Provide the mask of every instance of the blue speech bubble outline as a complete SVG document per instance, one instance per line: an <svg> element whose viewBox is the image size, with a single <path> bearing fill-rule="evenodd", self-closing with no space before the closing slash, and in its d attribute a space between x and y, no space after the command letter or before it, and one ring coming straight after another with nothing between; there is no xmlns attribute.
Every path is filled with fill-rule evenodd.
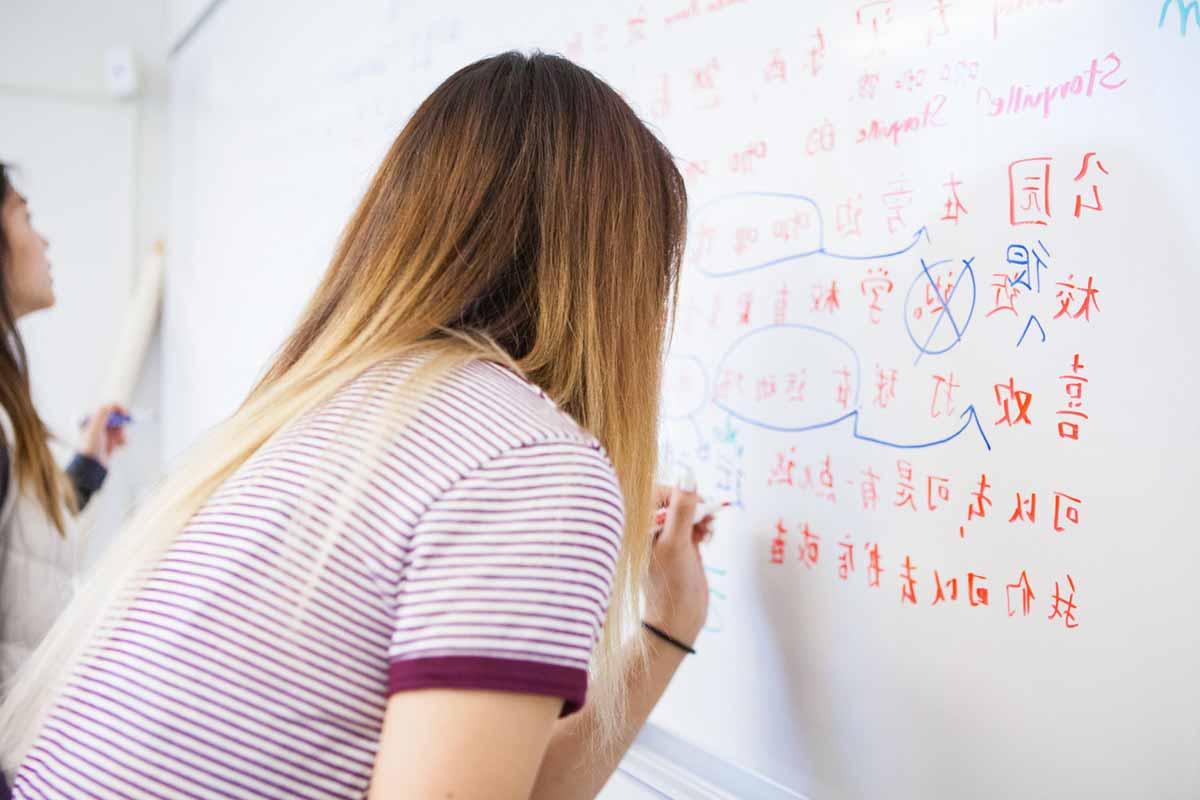
<svg viewBox="0 0 1200 800"><path fill-rule="evenodd" d="M713 278L725 278L765 269L785 262L807 258L816 255L823 255L835 259L855 261L866 261L891 258L901 255L913 249L924 236L928 242L928 232L926 226L922 226L915 232L911 241L901 249L884 253L864 255L857 255L832 252L826 248L823 216L818 205L812 198L797 194L774 192L756 192L748 191L719 196L697 207L693 219L688 226L690 239L695 225L700 221L703 212L714 205L733 199L744 197L758 197L781 198L807 203L815 212L818 222L818 248L811 250L780 257L746 267L730 271L715 271L696 268L700 274Z"/></svg>

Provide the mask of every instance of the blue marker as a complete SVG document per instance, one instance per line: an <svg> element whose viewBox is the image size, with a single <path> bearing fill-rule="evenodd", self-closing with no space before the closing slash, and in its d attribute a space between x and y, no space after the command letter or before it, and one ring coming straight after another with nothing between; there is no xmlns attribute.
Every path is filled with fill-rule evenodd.
<svg viewBox="0 0 1200 800"><path fill-rule="evenodd" d="M106 424L106 428L110 430L116 430L134 421L131 416L114 411L109 414ZM86 426L90 421L90 415L84 417L80 423L80 427Z"/></svg>
<svg viewBox="0 0 1200 800"><path fill-rule="evenodd" d="M106 425L107 429L117 429L133 421L132 416L116 412L110 412Z"/></svg>

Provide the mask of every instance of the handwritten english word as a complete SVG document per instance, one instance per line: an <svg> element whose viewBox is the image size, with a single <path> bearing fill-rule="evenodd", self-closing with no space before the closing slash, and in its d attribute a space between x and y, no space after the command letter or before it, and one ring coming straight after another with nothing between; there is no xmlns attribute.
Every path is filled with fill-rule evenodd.
<svg viewBox="0 0 1200 800"><path fill-rule="evenodd" d="M921 113L893 121L873 120L858 129L856 144L881 141L889 141L895 146L899 146L901 134L910 134L933 127L944 127L947 123L939 118L945 106L947 99L945 95L939 94L926 103Z"/></svg>
<svg viewBox="0 0 1200 800"><path fill-rule="evenodd" d="M986 104L988 116L1016 115L1027 111L1041 109L1043 118L1049 118L1052 107L1057 108L1057 103L1079 96L1090 98L1094 96L1097 86L1110 91L1118 90L1126 84L1126 79L1117 80L1116 76L1121 67L1121 61L1115 52L1111 52L1102 59L1093 58L1088 68L1072 76L1059 84L1047 84L1041 89L1035 91L1032 87L1012 84L1005 95L996 95L984 87L980 87L976 101ZM1102 64L1106 70L1101 74Z"/></svg>

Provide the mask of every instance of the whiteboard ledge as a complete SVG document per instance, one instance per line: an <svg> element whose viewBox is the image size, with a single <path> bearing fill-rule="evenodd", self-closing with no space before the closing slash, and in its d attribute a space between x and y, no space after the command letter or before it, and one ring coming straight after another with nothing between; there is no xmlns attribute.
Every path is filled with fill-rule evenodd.
<svg viewBox="0 0 1200 800"><path fill-rule="evenodd" d="M679 736L651 723L646 723L618 769L635 781L658 791L671 798L686 798L690 800L735 800L751 797L763 800L809 800L805 797L753 771L745 769L706 751Z"/></svg>

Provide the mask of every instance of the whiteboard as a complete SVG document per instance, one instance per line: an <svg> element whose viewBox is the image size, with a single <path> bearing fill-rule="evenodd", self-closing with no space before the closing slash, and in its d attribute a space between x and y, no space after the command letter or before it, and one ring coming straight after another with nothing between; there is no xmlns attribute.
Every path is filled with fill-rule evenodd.
<svg viewBox="0 0 1200 800"><path fill-rule="evenodd" d="M685 0L558 3L379 2L266 4L227 0L174 61L171 78L172 259L167 282L164 401L169 451L176 452L236 406L314 288L339 232L384 150L418 102L456 67L507 48L543 48L568 55L610 80L663 136L687 176L692 206L689 247L663 405L663 471L693 465L706 492L732 501L707 552L712 592L709 626L652 718L658 726L720 758L813 798L1197 797L1200 645L1191 583L1200 555L1191 503L1197 433L1196 211L1200 9L1188 2L862 0L858 3Z"/></svg>

